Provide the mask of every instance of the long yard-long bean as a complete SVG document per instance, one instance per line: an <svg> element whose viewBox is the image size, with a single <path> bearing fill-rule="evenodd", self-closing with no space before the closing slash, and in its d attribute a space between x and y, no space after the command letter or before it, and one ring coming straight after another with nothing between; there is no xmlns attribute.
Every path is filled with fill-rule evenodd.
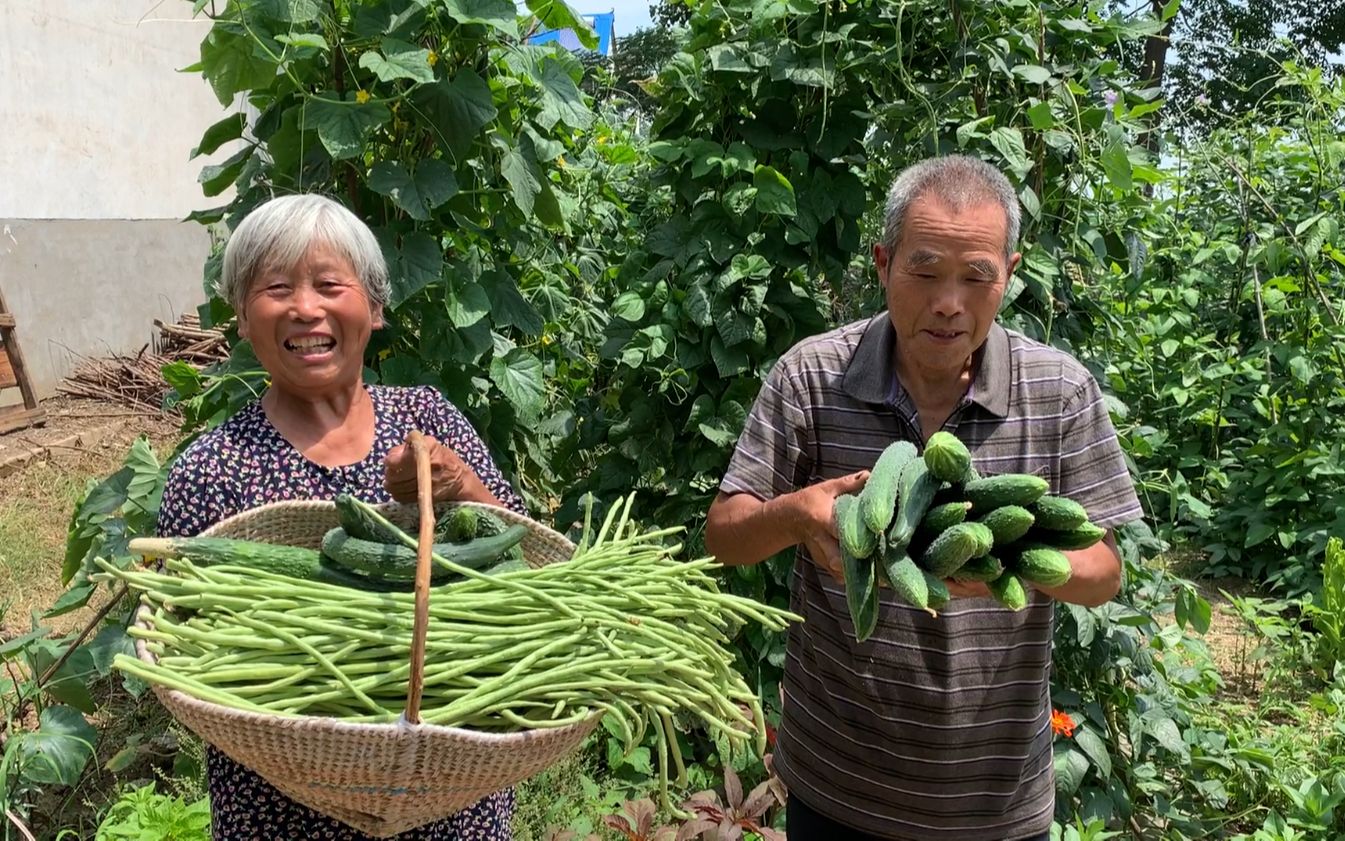
<svg viewBox="0 0 1345 841"><path fill-rule="evenodd" d="M674 561L678 547L663 543L680 528L638 533L629 520L629 501L614 507L594 538L589 520L577 552L567 563L488 576L434 557L464 579L431 589L421 716L426 723L498 730L567 726L598 712L608 716L631 750L650 727L658 735L661 777L666 790L669 763L683 771L671 720L674 712L690 713L734 744L765 750L765 727L759 703L735 669L727 643L734 629L751 621L779 631L798 616L718 590L711 560ZM392 722L404 711L410 667L414 596L409 593L368 592L226 565L205 566L180 558L166 561L166 572L122 570L104 563L104 576L125 581L154 612L150 628L132 628L159 656L154 664L119 655L115 665L135 676L224 706L279 715L316 715L363 722Z"/></svg>

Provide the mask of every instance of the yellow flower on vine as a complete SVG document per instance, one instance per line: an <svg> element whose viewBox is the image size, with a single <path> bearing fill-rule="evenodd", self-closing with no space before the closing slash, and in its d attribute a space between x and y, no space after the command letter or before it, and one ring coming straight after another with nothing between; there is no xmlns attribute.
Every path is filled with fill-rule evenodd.
<svg viewBox="0 0 1345 841"><path fill-rule="evenodd" d="M557 165L562 168L566 168L567 164L563 156L559 156L557 159Z"/></svg>
<svg viewBox="0 0 1345 841"><path fill-rule="evenodd" d="M439 57L436 51L431 50L428 54L427 61L429 66L433 68L439 59Z"/></svg>
<svg viewBox="0 0 1345 841"><path fill-rule="evenodd" d="M549 346L555 342L554 337L548 333L544 333L541 339L543 346Z"/></svg>
<svg viewBox="0 0 1345 841"><path fill-rule="evenodd" d="M371 97L367 91L363 90L356 91L355 99L357 103L362 104L367 103Z"/></svg>

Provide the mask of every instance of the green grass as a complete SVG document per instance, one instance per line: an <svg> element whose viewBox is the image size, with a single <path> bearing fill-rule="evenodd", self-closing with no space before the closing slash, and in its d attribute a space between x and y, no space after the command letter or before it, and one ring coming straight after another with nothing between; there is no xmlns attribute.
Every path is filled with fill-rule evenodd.
<svg viewBox="0 0 1345 841"><path fill-rule="evenodd" d="M88 479L104 475L116 465L116 457L110 456L106 459L89 457L72 466L46 462L32 465L5 480L6 487L0 497L0 589L9 605L10 621L26 626L28 614L34 610L41 611L51 604L61 592L59 577L69 517Z"/></svg>

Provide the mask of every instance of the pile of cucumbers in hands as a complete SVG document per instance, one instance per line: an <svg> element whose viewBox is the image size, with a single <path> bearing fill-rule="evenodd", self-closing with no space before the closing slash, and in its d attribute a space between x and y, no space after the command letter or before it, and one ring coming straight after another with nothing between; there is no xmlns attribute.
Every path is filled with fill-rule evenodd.
<svg viewBox="0 0 1345 841"><path fill-rule="evenodd" d="M969 450L956 436L940 430L929 438L922 456L909 441L897 441L884 449L860 494L837 497L833 511L841 549L848 607L859 642L869 638L877 624L880 585L885 582L902 601L935 615L951 598L945 581L984 582L992 596L1008 609L1021 610L1028 604L1027 584L1058 588L1071 578L1071 566L1063 551L1089 548L1103 538L1105 530L1089 522L1085 508L1071 500L1047 495L1049 483L1041 477L1019 473L980 477L973 467Z"/></svg>

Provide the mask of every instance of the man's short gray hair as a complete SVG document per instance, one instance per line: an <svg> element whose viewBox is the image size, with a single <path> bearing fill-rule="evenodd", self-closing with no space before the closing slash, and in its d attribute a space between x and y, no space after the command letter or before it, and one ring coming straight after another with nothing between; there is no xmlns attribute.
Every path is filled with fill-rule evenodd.
<svg viewBox="0 0 1345 841"><path fill-rule="evenodd" d="M367 225L338 202L317 194L298 194L273 198L251 211L231 234L225 248L217 294L229 302L236 312L241 312L249 288L259 274L269 270L289 270L315 245L325 245L333 249L350 263L373 304L386 305L391 292L386 263L377 240Z"/></svg>
<svg viewBox="0 0 1345 841"><path fill-rule="evenodd" d="M909 166L896 177L889 191L886 207L882 244L890 254L899 244L910 205L921 196L930 195L944 202L958 212L977 204L991 202L1002 206L1006 217L1005 259L1013 254L1020 233L1021 219L1020 205L1012 185L1002 172L980 159L963 155L951 155L926 159Z"/></svg>

